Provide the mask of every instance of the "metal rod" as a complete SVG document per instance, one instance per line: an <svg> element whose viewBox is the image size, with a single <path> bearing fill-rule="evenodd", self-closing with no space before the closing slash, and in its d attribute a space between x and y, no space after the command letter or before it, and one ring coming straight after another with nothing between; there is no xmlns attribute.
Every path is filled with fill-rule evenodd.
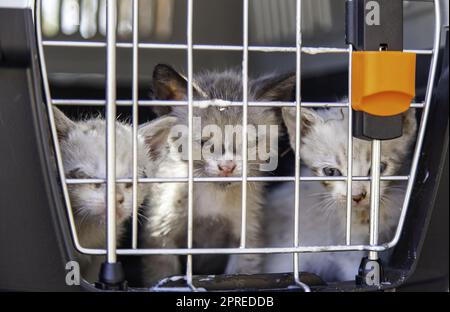
<svg viewBox="0 0 450 312"><path fill-rule="evenodd" d="M381 146L381 140L372 140L371 177L371 182L370 223L370 245L378 245L379 227L379 218L380 196L380 168ZM378 252L369 252L369 260L378 260Z"/></svg>
<svg viewBox="0 0 450 312"><path fill-rule="evenodd" d="M346 206L346 244L349 245L351 244L351 230L352 208L352 191L353 159L353 138L352 109L351 105L352 101L352 57L353 49L352 44L349 44L348 66L349 70L348 75L348 97L349 101L348 112L348 129L347 152L347 183Z"/></svg>
<svg viewBox="0 0 450 312"><path fill-rule="evenodd" d="M241 206L241 234L240 247L245 249L246 245L247 210L247 157L248 135L247 137L248 128L247 124L248 120L248 14L248 0L243 0L243 48L244 46L242 57L242 72L243 104L242 109L243 113L242 120L242 173Z"/></svg>
<svg viewBox="0 0 450 312"><path fill-rule="evenodd" d="M389 248L393 247L398 243L402 231L406 216L410 199L412 192L417 172L417 168L421 154L422 147L429 113L437 74L441 34L441 8L439 0L434 0L435 12L435 22L434 41L432 58L425 98L425 105L423 111L415 149L411 164L410 179L406 191L401 213L394 238L387 244Z"/></svg>
<svg viewBox="0 0 450 312"><path fill-rule="evenodd" d="M192 248L193 244L193 193L194 189L193 168L193 108L192 104L193 100L193 0L188 0L187 5L187 56L188 78L188 146L188 210L187 243L188 248ZM187 254L186 271L186 276L187 284L193 289L195 289L192 278L193 273L192 268L193 265L192 260L192 254Z"/></svg>
<svg viewBox="0 0 450 312"><path fill-rule="evenodd" d="M299 247L299 208L300 186L300 147L301 137L300 139L301 131L301 82L301 53L300 53L302 44L301 27L301 1L297 0L296 3L296 76L296 91L295 96L296 104L295 108L296 112L295 145L295 160L294 167L295 165L294 198L294 231L293 235L294 247ZM293 255L293 271L295 284L300 282L299 269L299 255L295 253Z"/></svg>
<svg viewBox="0 0 450 312"><path fill-rule="evenodd" d="M97 99L99 100L85 99L55 99L51 101L53 105L64 106L105 106L105 100ZM138 102L139 106L188 106L188 101L176 101L154 100L139 100ZM302 102L299 106L307 108L348 108L348 103L330 102ZM268 102L264 101L258 102L248 101L248 107L296 107L296 102ZM195 107L204 107L206 102L211 106L242 106L244 102L236 101L203 101L205 100L198 101L196 100L191 104ZM117 100L116 102L117 106L133 106L133 99L130 100ZM423 108L424 103L411 103L411 108Z"/></svg>
<svg viewBox="0 0 450 312"><path fill-rule="evenodd" d="M116 121L116 36L116 21L117 15L116 0L111 0L107 2L107 58L106 113L106 143L107 151L106 160L107 177L106 181L107 225L107 263L114 263L117 261L116 250L116 137L115 133Z"/></svg>
<svg viewBox="0 0 450 312"><path fill-rule="evenodd" d="M270 176L261 176L257 177L247 177L247 182L295 182L295 176L286 176L282 177ZM202 183L225 182L241 182L243 181L242 177L193 177L194 182ZM138 183L179 183L188 182L188 177L181 177L177 178L137 178ZM327 181L332 182L343 181L347 181L347 177L343 176L338 177L318 176L305 176L300 178L300 182L320 182ZM101 184L106 182L106 179L65 179L66 183L74 185L77 184ZM383 176L379 178L382 181L408 181L410 176ZM370 181L371 177L367 176L363 177L353 176L352 181ZM117 183L132 183L134 179L130 178L115 179Z"/></svg>
<svg viewBox="0 0 450 312"><path fill-rule="evenodd" d="M139 15L138 0L133 0L132 6L133 24L132 28L133 32L133 36L132 71L132 101L133 103L132 108L133 140L132 145L133 161L132 165L133 169L132 194L132 248L136 250L138 243L138 167L138 111L139 85L138 81L139 69L139 53L138 49L139 33L138 29Z"/></svg>
<svg viewBox="0 0 450 312"><path fill-rule="evenodd" d="M299 240L300 196L300 164L301 120L301 73L302 31L301 26L302 20L301 16L302 12L302 0L296 0L296 100L296 129L295 152L295 177L294 208L294 247L299 247ZM310 292L310 287L300 281L299 254L293 252L293 266L294 282L299 286L304 289L305 292Z"/></svg>
<svg viewBox="0 0 450 312"><path fill-rule="evenodd" d="M106 47L106 42L87 41L47 40L43 41L43 45L47 47L67 47L90 48L101 48ZM302 47L302 53L315 55L316 54L324 54L349 53L348 49L344 48L322 47ZM197 44L192 46L193 50L225 51L243 51L244 47L239 45L215 45ZM291 53L295 53L298 49L295 47L265 46L249 46L247 51L254 52L268 52ZM186 50L189 46L185 44L172 44L150 43L139 43L139 49L165 49ZM431 55L433 50L422 50L404 50L404 52L414 53L424 55ZM116 44L118 48L132 48L134 44L130 43L121 42Z"/></svg>
<svg viewBox="0 0 450 312"><path fill-rule="evenodd" d="M202 248L169 248L147 249L117 249L117 255L132 255L136 256L141 255L198 255L221 254L227 255L230 254L276 254L309 253L332 252L365 251L376 251L381 252L387 250L389 247L385 244L376 246L366 245L338 245L316 246L283 247L265 248ZM90 249L84 248L80 253L91 255L102 255L106 254L106 249Z"/></svg>

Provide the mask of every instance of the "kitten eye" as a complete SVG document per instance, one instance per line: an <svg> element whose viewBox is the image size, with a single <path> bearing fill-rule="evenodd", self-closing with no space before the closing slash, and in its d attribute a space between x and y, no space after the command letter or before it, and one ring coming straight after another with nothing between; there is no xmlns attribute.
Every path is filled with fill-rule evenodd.
<svg viewBox="0 0 450 312"><path fill-rule="evenodd" d="M134 185L131 183L126 183L125 186L126 189L128 189L132 187Z"/></svg>
<svg viewBox="0 0 450 312"><path fill-rule="evenodd" d="M79 168L76 168L70 171L66 174L66 178L71 179L87 179L91 178L90 176L85 173Z"/></svg>
<svg viewBox="0 0 450 312"><path fill-rule="evenodd" d="M327 176L342 176L342 174L340 170L336 168L325 167L327 168L323 168L323 173Z"/></svg>
<svg viewBox="0 0 450 312"><path fill-rule="evenodd" d="M381 162L380 165L380 173L382 173L386 170L387 166L387 163L385 162ZM369 169L368 174L369 177L371 174L371 169Z"/></svg>

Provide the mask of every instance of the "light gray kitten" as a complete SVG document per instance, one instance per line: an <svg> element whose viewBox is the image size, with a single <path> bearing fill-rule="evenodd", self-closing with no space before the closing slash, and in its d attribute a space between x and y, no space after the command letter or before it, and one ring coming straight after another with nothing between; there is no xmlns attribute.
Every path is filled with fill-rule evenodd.
<svg viewBox="0 0 450 312"><path fill-rule="evenodd" d="M301 140L300 154L304 165L302 175L329 176L347 175L347 131L348 119L346 111L338 109L320 110L302 109ZM346 181L317 183L305 182L301 183L300 213L300 242L302 246L344 244L346 225ZM301 254L301 270L317 273L327 281L344 280L353 280L364 252L349 253ZM289 183L278 189L270 195L267 212L272 223L268 225L272 245L285 246L292 244L294 195L293 183ZM404 132L401 138L382 142L381 169L382 175L396 175L407 161L416 132L416 124L415 109L410 109L404 116ZM352 244L369 244L370 182L352 182ZM388 242L393 236L401 210L401 206L404 195L402 187L391 182L382 182L380 193L381 198L380 215L380 243ZM371 142L354 138L353 143L353 176L370 176L371 160ZM292 270L292 256L269 256L266 263L266 270L271 272ZM283 108L283 117L289 133L291 146L295 148L295 109Z"/></svg>
<svg viewBox="0 0 450 312"><path fill-rule="evenodd" d="M241 182L225 183L194 183L194 218L193 243L196 248L238 247L241 234ZM145 246L155 248L179 248L186 247L187 239L187 183L160 183L151 190L148 214L149 221L145 228ZM152 122L151 133L147 133L146 137L154 137L153 142L160 142L158 146L153 145L151 149L158 152L154 157L158 163L156 176L161 177L187 177L187 159L179 149L180 140L186 145L186 136L175 138L170 133L173 125L187 125L187 107L174 107L168 115ZM232 71L218 73L209 71L194 78L194 99L213 102L214 99L242 101L242 80L240 74ZM241 135L236 135L235 143L224 141L222 153L217 153L216 157L196 159L194 163L194 177L238 177L242 175L241 147ZM242 107L219 107L206 105L202 108L194 107L194 116L200 119L201 127L193 130L196 141L193 150L218 149L217 145L209 145L213 138L207 133L201 133L208 125L215 125L223 131L227 125L242 125ZM233 265L228 261L228 257L221 255L194 256L194 274L219 274L225 271L229 273L255 273L261 270L261 257L257 255L247 255L237 256ZM247 207L247 247L261 247L262 238L261 227L264 183L248 182ZM154 89L156 98L166 100L186 100L186 79L167 65L158 65L154 72ZM292 85L292 76L281 76L274 78L266 77L256 81L249 81L249 100L283 100ZM182 274L184 262L180 257L159 255L144 258L145 282L150 285L165 277ZM248 111L248 125L278 126L281 120L280 112L272 108L250 107ZM248 149L265 142L271 156L276 157L278 129L275 138L259 137L249 138ZM258 157L248 164L248 176L259 176L265 173L260 170L260 165L265 162ZM162 129L157 134L154 129ZM225 156L233 156L231 161Z"/></svg>
<svg viewBox="0 0 450 312"><path fill-rule="evenodd" d="M75 179L106 179L106 141L105 136L106 124L103 118L93 118L74 122L59 110L55 108L54 113L66 178ZM68 189L74 216L76 228L80 244L86 248L106 248L106 224L105 184L69 184ZM116 122L116 173L118 179L132 177L132 129L127 123ZM120 244L125 231L125 224L132 214L132 183L117 184L116 189L117 195L117 239ZM100 264L103 258L78 254L83 276L90 282L96 281ZM146 155L147 150L142 136L138 136L138 176L143 177L152 171L152 165ZM144 201L146 188L138 184L138 205L142 205Z"/></svg>

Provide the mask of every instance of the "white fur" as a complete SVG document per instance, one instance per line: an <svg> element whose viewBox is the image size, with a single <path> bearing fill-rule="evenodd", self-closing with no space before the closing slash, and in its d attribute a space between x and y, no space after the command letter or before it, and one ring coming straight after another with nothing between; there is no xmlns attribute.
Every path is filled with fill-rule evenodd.
<svg viewBox="0 0 450 312"><path fill-rule="evenodd" d="M196 183L193 190L194 196L194 246L200 248L209 246L220 247L238 247L241 234L241 183ZM187 183L162 183L151 187L149 204L147 216L149 220L145 228L145 246L153 248L179 248L186 247L187 233ZM248 183L247 206L247 243L249 247L260 247L260 227L263 198L263 183ZM186 177L188 162L182 160L182 155L174 144L173 140L169 138L165 147L161 147L162 153L159 157L155 177ZM159 256L144 257L145 283L151 285L163 278L173 275L182 274L179 259L174 256ZM236 257L238 262L231 273L256 273L260 271L261 257L257 255L244 255ZM217 166L222 159L213 159L202 160L195 165L194 176L202 177L221 176ZM210 233L216 229L210 227L211 221L227 228L222 232ZM240 176L242 169L240 161L236 159L236 168L231 176ZM213 110L216 118L220 119L220 112L218 108L210 107L204 110ZM254 166L248 169L251 175L258 175ZM202 116L206 121L212 114L206 114ZM167 126L169 131L172 125L169 121ZM239 123L237 116L233 123ZM228 154L232 147L226 147ZM162 117L161 120L174 117Z"/></svg>
<svg viewBox="0 0 450 312"><path fill-rule="evenodd" d="M300 244L304 246L319 245L345 244L346 214L346 182L332 182L325 186L316 182L302 182L300 193ZM346 168L347 115L339 110L327 110L317 111L302 109L303 121L302 134L301 157L306 167L302 167L302 175L315 175L324 176L323 168L328 167L338 168L345 176ZM265 212L268 214L268 244L275 247L292 247L294 194L294 185L290 183L282 186L270 194ZM364 252L347 253L304 254L300 256L301 270L318 274L327 281L344 280L353 280ZM387 165L383 175L395 175L407 161L407 157L415 137L416 125L414 110L406 113L404 133L403 137L382 143L382 159ZM380 229L380 243L388 242L393 236L401 210L404 193L401 186L388 183L381 184ZM369 240L369 226L368 221L370 202L370 187L368 182L353 182L352 195L358 195L363 190L367 192L366 198L359 202L352 202L352 244L367 244ZM353 176L366 176L370 167L370 142L354 139ZM292 255L271 255L266 258L265 267L266 272L292 272ZM295 141L295 115L292 110L284 109L283 116L290 134L291 146Z"/></svg>
<svg viewBox="0 0 450 312"><path fill-rule="evenodd" d="M104 119L96 118L74 122L68 119L61 111L54 109L55 117L58 133L60 137L60 144L65 174L70 178L89 178L106 179L106 141L105 136L106 124ZM106 223L105 185L98 185L84 184L82 185L68 185L69 194L75 221L78 239L82 247L89 248L106 248ZM128 124L116 122L116 173L118 178L132 178L132 130ZM128 184L117 184L116 188L117 198L117 239L120 244L125 231L125 222L130 218L132 211L132 187ZM83 276L90 281L95 281L102 258L78 254ZM152 172L152 166L146 156L146 149L143 138L138 136L138 176L142 177L148 172ZM142 205L145 197L146 188L139 185L137 190L138 200L138 205Z"/></svg>

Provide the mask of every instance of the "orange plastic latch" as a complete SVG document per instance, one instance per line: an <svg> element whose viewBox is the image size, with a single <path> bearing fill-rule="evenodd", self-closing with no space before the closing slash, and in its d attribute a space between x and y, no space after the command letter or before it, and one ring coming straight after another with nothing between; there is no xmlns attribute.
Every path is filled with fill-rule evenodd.
<svg viewBox="0 0 450 312"><path fill-rule="evenodd" d="M392 116L397 115L408 110L411 102L415 95L415 80L416 54L411 53L388 51L363 51L359 52L353 52L352 59L352 107L354 110L361 111L378 116Z"/></svg>

